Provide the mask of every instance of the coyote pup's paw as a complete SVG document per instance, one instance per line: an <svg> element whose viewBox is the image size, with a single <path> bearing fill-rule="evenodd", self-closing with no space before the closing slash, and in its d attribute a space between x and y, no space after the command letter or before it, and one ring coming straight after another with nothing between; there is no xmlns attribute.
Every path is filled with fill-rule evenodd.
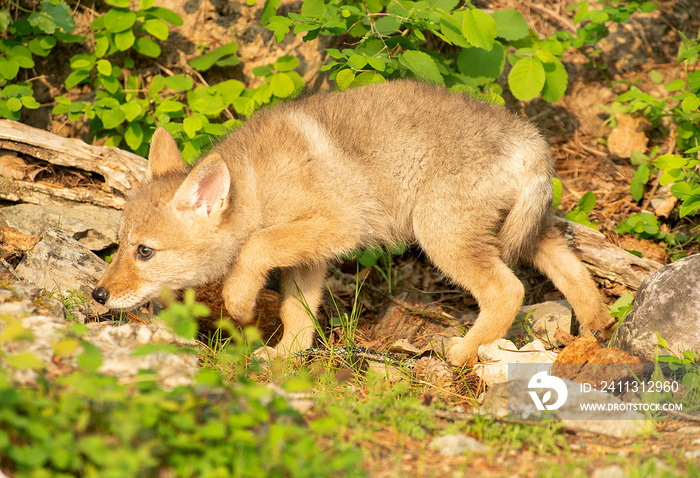
<svg viewBox="0 0 700 478"><path fill-rule="evenodd" d="M460 367L469 362L477 360L478 344L473 343L468 337L454 337L449 340L444 342L445 350L445 358L448 363L454 366Z"/></svg>
<svg viewBox="0 0 700 478"><path fill-rule="evenodd" d="M266 362L271 362L278 357L285 357L284 350L280 351L276 348L268 347L270 346L263 345L263 346L255 350L252 355L252 358L260 360Z"/></svg>

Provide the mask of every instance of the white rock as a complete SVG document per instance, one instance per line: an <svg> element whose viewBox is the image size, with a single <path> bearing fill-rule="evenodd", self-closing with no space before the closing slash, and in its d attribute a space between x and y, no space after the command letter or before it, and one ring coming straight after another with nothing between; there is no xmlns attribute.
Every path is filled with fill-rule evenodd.
<svg viewBox="0 0 700 478"><path fill-rule="evenodd" d="M498 383L503 383L516 378L528 378L538 372L545 370L549 371L550 366L556 358L556 354L550 351L546 351L543 343L538 340L524 346L519 351L512 342L504 339L500 339L490 344L480 346L478 352L479 359L483 362L475 365L473 371L489 386ZM513 376L509 377L509 364L528 364L513 370Z"/></svg>

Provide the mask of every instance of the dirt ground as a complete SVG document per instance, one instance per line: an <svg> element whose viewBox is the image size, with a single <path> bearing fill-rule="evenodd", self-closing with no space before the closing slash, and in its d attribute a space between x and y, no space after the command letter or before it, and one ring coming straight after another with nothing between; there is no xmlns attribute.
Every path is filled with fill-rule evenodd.
<svg viewBox="0 0 700 478"><path fill-rule="evenodd" d="M694 38L700 26L700 3L695 0L661 0L659 8L650 14L638 15L620 27L613 27L611 35L601 43L602 54L598 63L608 65L601 72L588 65L585 56L578 52L568 52L563 60L569 74L569 87L565 97L553 105L537 99L523 105L510 98L508 106L534 121L548 135L557 164L557 174L564 187L558 214L563 215L574 206L585 192L593 191L598 201L589 217L612 242L663 263L669 262L669 251L659 244L631 237L619 237L614 226L631 214L648 209L652 198L665 198L665 190L651 185L641 203L633 201L628 187L634 171L628 159L611 154L606 144L610 130L607 113L598 104L608 105L632 82L642 85L651 93L663 94L662 86L653 84L647 77L652 68L662 73L667 81L679 77L681 70L674 62L678 44L678 30ZM299 72L312 90L331 87L318 69L324 62L323 48L328 46L328 39L303 43L300 37L290 36L277 46L271 33L258 25L263 1L249 8L244 2L221 0L157 0L155 4L177 11L186 22L182 27L174 28L159 62L171 69L196 56L200 45L220 46L234 40L238 42L241 65L227 69L216 69L206 74L210 83L232 77L254 85L253 67L272 63L279 56L290 53L300 57ZM684 451L699 448L693 441L699 430L692 423L670 422L662 424L656 436L637 440L617 440L595 435L563 433L571 453L557 456L530 450L496 451L481 459L470 458L468 472L481 476L534 476L544 468L560 464L560 472L573 464L588 474L617 462L631 461L642 463L650 457L657 457L680 474L697 454L686 455ZM404 456L400 468L409 476L436 475L445 470L459 470L464 458L449 459L431 453L423 442L404 439L397 444L390 430L385 438L377 438L377 456L372 475L381 476L395 472L398 465L386 466L381 458L402 449ZM463 295L459 297L423 259L409 253L397 263L399 278L425 291L441 292L440 307L452 315L474 309L474 301ZM567 9L577 0L502 0L478 2L480 6L493 9L516 8L524 14L531 28L542 34L552 33L570 25L573 13ZM87 138L87 126L79 122L74 124L50 115L50 108L46 107L28 114L23 121L65 136ZM366 300L360 339L371 345L370 328L387 301L380 278L373 272L367 285L374 291ZM41 79L36 88L41 102L48 104L52 95L63 94L62 82L70 72L66 58L48 58L56 74ZM529 285L528 300L532 302L561 297L552 286L531 272L523 271ZM648 148L658 145L663 152L672 151L675 139L653 131L648 134ZM697 224L673 214L662 225L666 231L688 231ZM76 33L86 33L92 17L90 9L76 11L79 21ZM622 292L610 285L604 291L612 303ZM301 2L282 1L282 11L298 9ZM263 298L264 306L274 311L276 299L274 294ZM142 74L145 78L160 71L144 68ZM685 249L689 253L699 252L696 244ZM339 297L350 306L350 297Z"/></svg>

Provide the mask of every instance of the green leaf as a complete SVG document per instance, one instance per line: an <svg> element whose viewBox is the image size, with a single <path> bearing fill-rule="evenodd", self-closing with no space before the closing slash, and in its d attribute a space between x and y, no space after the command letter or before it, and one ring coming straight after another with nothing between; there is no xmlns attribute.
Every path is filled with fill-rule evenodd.
<svg viewBox="0 0 700 478"><path fill-rule="evenodd" d="M280 98L286 98L290 96L294 93L295 89L294 83L290 77L285 73L277 73L271 77L270 82L271 88L274 95Z"/></svg>
<svg viewBox="0 0 700 478"><path fill-rule="evenodd" d="M67 33L71 33L75 28L75 23L69 6L64 2L58 2L55 4L48 0L41 1L41 11L32 13L28 19L31 25L45 33L49 34L53 34L58 30L62 30Z"/></svg>
<svg viewBox="0 0 700 478"><path fill-rule="evenodd" d="M553 188L553 194L552 209L555 209L559 207L562 195L562 183L557 177L552 178Z"/></svg>
<svg viewBox="0 0 700 478"><path fill-rule="evenodd" d="M356 76L352 83L352 87L356 87L363 86L367 84L376 83L382 83L386 81L384 77L378 73L374 71L366 71Z"/></svg>
<svg viewBox="0 0 700 478"><path fill-rule="evenodd" d="M495 42L492 49L488 51L481 48L471 47L462 49L457 59L457 66L460 72L470 77L475 78L483 77L493 79L498 78L503 71L505 64L505 49L501 43Z"/></svg>
<svg viewBox="0 0 700 478"><path fill-rule="evenodd" d="M114 39L115 44L120 51L125 51L129 49L133 46L135 41L135 37L133 31L129 29L115 34Z"/></svg>
<svg viewBox="0 0 700 478"><path fill-rule="evenodd" d="M281 0L266 0L264 5L262 14L261 19L261 23L263 26L267 25L272 17L276 14L277 10L280 6Z"/></svg>
<svg viewBox="0 0 700 478"><path fill-rule="evenodd" d="M656 338L657 336L658 346L660 346L660 347L668 350L669 349L669 345L667 341L656 332L655 331Z"/></svg>
<svg viewBox="0 0 700 478"><path fill-rule="evenodd" d="M156 114L167 114L170 116L175 113L179 113L185 108L184 104L178 101L171 99L166 99L159 104L156 108Z"/></svg>
<svg viewBox="0 0 700 478"><path fill-rule="evenodd" d="M16 463L22 468L33 469L41 469L42 466L48 458L48 453L45 445L38 443L33 445L19 446L11 446L7 452L7 456L11 459L9 461Z"/></svg>
<svg viewBox="0 0 700 478"><path fill-rule="evenodd" d="M136 13L130 10L123 8L113 8L106 13L104 17L104 25L106 30L111 33L118 33L132 28L132 27L136 21L137 17Z"/></svg>
<svg viewBox="0 0 700 478"><path fill-rule="evenodd" d="M32 96L24 96L20 98L23 105L23 106L29 109L36 109L40 107L40 103L36 101L36 99Z"/></svg>
<svg viewBox="0 0 700 478"><path fill-rule="evenodd" d="M202 128L203 124L200 118L196 116L191 116L183 119L183 127L185 132L190 138L194 138L197 132Z"/></svg>
<svg viewBox="0 0 700 478"><path fill-rule="evenodd" d="M96 64L98 72L102 75L107 76L111 76L112 74L112 65L108 60L104 59L99 59Z"/></svg>
<svg viewBox="0 0 700 478"><path fill-rule="evenodd" d="M177 26L182 26L184 22L181 16L172 10L162 7L155 7L142 11L147 14L155 16L164 20L172 25Z"/></svg>
<svg viewBox="0 0 700 478"><path fill-rule="evenodd" d="M19 353L8 355L3 360L9 365L14 368L21 369L27 369L38 370L43 368L44 364L34 353L30 352L19 352Z"/></svg>
<svg viewBox="0 0 700 478"><path fill-rule="evenodd" d="M555 61L550 63L543 63L543 67L545 72L545 83L541 93L543 98L552 104L562 98L567 89L568 79L568 75L564 66L559 60L555 59Z"/></svg>
<svg viewBox="0 0 700 478"><path fill-rule="evenodd" d="M219 61L225 57L235 55L237 48L237 42L232 42L203 55L190 61L189 64L198 71L206 71Z"/></svg>
<svg viewBox="0 0 700 478"><path fill-rule="evenodd" d="M682 168L686 166L688 159L674 154L665 154L660 156L653 161L654 166L655 166L664 172L659 180L661 185L669 184L676 181L682 173Z"/></svg>
<svg viewBox="0 0 700 478"><path fill-rule="evenodd" d="M264 77L272 73L273 70L271 65L263 65L253 68L252 73L257 77Z"/></svg>
<svg viewBox="0 0 700 478"><path fill-rule="evenodd" d="M642 163L637 169L631 182L630 189L634 201L638 201L642 198L644 191L644 185L648 182L650 175L650 170L648 166Z"/></svg>
<svg viewBox="0 0 700 478"><path fill-rule="evenodd" d="M126 128L124 134L124 139L127 144L132 150L136 150L140 147L143 142L144 138L144 134L141 125L137 122L130 122Z"/></svg>
<svg viewBox="0 0 700 478"><path fill-rule="evenodd" d="M455 45L464 48L472 47L463 35L461 26L462 24L462 17L465 12L463 11L459 11L451 16L444 16L440 21L440 30L447 41Z"/></svg>
<svg viewBox="0 0 700 478"><path fill-rule="evenodd" d="M367 60L370 66L374 69L378 71L384 71L386 67L385 59L381 58L373 57L368 57Z"/></svg>
<svg viewBox="0 0 700 478"><path fill-rule="evenodd" d="M692 95L686 97L681 104L681 108L684 113L688 113L692 111L697 110L700 105L700 100L696 95Z"/></svg>
<svg viewBox="0 0 700 478"><path fill-rule="evenodd" d="M664 77L662 73L657 70L651 70L649 73L649 77L653 82L657 84L661 84L664 80Z"/></svg>
<svg viewBox="0 0 700 478"><path fill-rule="evenodd" d="M509 86L514 95L521 101L527 101L535 97L543 89L546 78L545 71L541 61L534 58L526 57L519 60L513 67L508 77Z"/></svg>
<svg viewBox="0 0 700 478"><path fill-rule="evenodd" d="M464 37L468 40L471 45L491 51L497 35L497 28L495 20L491 16L479 9L474 9L465 12L463 17L462 30Z"/></svg>
<svg viewBox="0 0 700 478"><path fill-rule="evenodd" d="M115 108L113 109L109 109L98 115L102 121L104 129L113 129L123 123L126 118L124 112L119 108Z"/></svg>
<svg viewBox="0 0 700 478"><path fill-rule="evenodd" d="M423 52L417 51L405 51L398 61L412 71L414 75L429 82L430 83L444 86L444 80L435 62L431 56Z"/></svg>
<svg viewBox="0 0 700 478"><path fill-rule="evenodd" d="M143 113L143 109L137 100L133 100L119 106L124 114L127 122L132 122ZM138 146L137 147L131 149L136 149Z"/></svg>
<svg viewBox="0 0 700 478"><path fill-rule="evenodd" d="M386 15L388 16L383 16L375 22L375 27L377 31L380 35L388 36L398 31L402 24L402 20L396 16L390 15Z"/></svg>
<svg viewBox="0 0 700 478"><path fill-rule="evenodd" d="M182 74L178 74L173 76L165 77L163 80L164 85L170 89L174 91L187 91L192 89L194 85L193 79Z"/></svg>
<svg viewBox="0 0 700 478"><path fill-rule="evenodd" d="M114 95L122 89L122 85L116 77L110 76L100 76L95 84L102 86L108 92L112 95Z"/></svg>
<svg viewBox="0 0 700 478"><path fill-rule="evenodd" d="M32 53L38 56L45 57L49 54L51 49L56 45L56 38L52 36L39 36L34 38L29 41L28 46Z"/></svg>
<svg viewBox="0 0 700 478"><path fill-rule="evenodd" d="M681 90L685 88L685 84L683 80L684 79L679 78L671 81L664 86L665 89L670 92L677 91Z"/></svg>
<svg viewBox="0 0 700 478"><path fill-rule="evenodd" d="M168 39L169 33L169 29L167 25L163 20L157 18L146 20L143 24L144 30L159 40L164 41Z"/></svg>
<svg viewBox="0 0 700 478"><path fill-rule="evenodd" d="M6 103L8 108L11 112L16 112L20 111L22 107L22 103L20 99L15 97L13 97L8 99Z"/></svg>
<svg viewBox="0 0 700 478"><path fill-rule="evenodd" d="M594 193L588 191L583 195L579 201L578 206L580 210L584 212L588 212L592 210L595 206L596 202L596 197Z"/></svg>
<svg viewBox="0 0 700 478"><path fill-rule="evenodd" d="M521 13L514 9L505 9L494 11L491 16L495 20L497 29L497 36L512 41L521 39L525 37L529 34L529 28L525 19Z"/></svg>
<svg viewBox="0 0 700 478"><path fill-rule="evenodd" d="M100 58L106 55L109 49L110 45L110 36L103 32L103 34L97 34L95 37L95 55Z"/></svg>
<svg viewBox="0 0 700 478"><path fill-rule="evenodd" d="M130 4L130 0L105 0L105 4L106 3L115 7L124 8L128 8Z"/></svg>
<svg viewBox="0 0 700 478"><path fill-rule="evenodd" d="M31 50L23 45L16 45L9 49L6 53L7 57L16 61L21 68L30 68L34 67L34 63L32 55Z"/></svg>
<svg viewBox="0 0 700 478"><path fill-rule="evenodd" d="M90 70L94 65L96 60L95 56L89 53L81 53L73 56L70 60L70 67L75 70L79 70L81 69L86 70Z"/></svg>
<svg viewBox="0 0 700 478"><path fill-rule="evenodd" d="M146 56L153 58L159 57L161 53L161 49L158 43L154 40L150 38L146 37L140 37L136 39L134 45L134 49L140 53Z"/></svg>
<svg viewBox="0 0 700 478"><path fill-rule="evenodd" d="M5 79L10 80L14 79L17 75L19 71L19 64L13 59L8 60L0 56L0 73Z"/></svg>
<svg viewBox="0 0 700 478"><path fill-rule="evenodd" d="M0 10L0 33L2 33L6 31L8 27L12 22L12 18L8 9L5 8Z"/></svg>
<svg viewBox="0 0 700 478"><path fill-rule="evenodd" d="M233 104L233 101L241 95L245 89L245 85L237 80L227 80L216 84L213 88L220 94L223 99L226 106Z"/></svg>
<svg viewBox="0 0 700 478"><path fill-rule="evenodd" d="M336 84L338 89L342 91L348 88L352 83L355 77L355 75L351 69L345 69L338 72L335 78Z"/></svg>
<svg viewBox="0 0 700 478"><path fill-rule="evenodd" d="M301 16L309 18L318 18L322 17L325 12L327 7L324 3L324 0L306 0L302 2L301 9Z"/></svg>
<svg viewBox="0 0 700 478"><path fill-rule="evenodd" d="M276 70L280 72L284 72L292 70L299 66L299 59L295 56L290 55L286 55L279 58L274 62L273 67Z"/></svg>
<svg viewBox="0 0 700 478"><path fill-rule="evenodd" d="M348 58L347 65L356 70L362 70L367 64L367 58L363 55L352 55Z"/></svg>
<svg viewBox="0 0 700 478"><path fill-rule="evenodd" d="M77 70L68 75L65 81L65 85L66 89L70 89L79 84L90 77L90 70ZM1 64L0 69L1 71Z"/></svg>

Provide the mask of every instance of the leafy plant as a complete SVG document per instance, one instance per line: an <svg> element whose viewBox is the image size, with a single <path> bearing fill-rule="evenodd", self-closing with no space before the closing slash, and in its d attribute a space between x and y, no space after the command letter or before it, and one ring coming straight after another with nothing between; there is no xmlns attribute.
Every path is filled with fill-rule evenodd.
<svg viewBox="0 0 700 478"><path fill-rule="evenodd" d="M326 50L332 60L321 69L329 70L339 89L383 81L390 78L417 77L431 83L459 88L475 95L485 94L493 101L500 101L501 88L495 81L504 73L506 61L513 67L508 74L508 84L513 94L520 100L529 100L538 95L551 102L558 100L566 90L568 77L561 60L564 51L572 46L579 48L592 44L607 35L607 24L611 22L625 22L634 11L651 11L656 5L649 2L628 2L620 5L606 1L602 11L589 9L586 1L572 7L578 9L576 21L583 24L576 32L561 32L543 39L530 29L521 13L513 9L499 10L489 13L475 7L469 2L463 5L457 0L398 1L310 0L303 2L300 13L290 13L286 16L276 16L279 0L266 0L261 23L273 32L278 43L292 30L295 34L304 33L304 40L314 39L319 35L337 36L346 33L359 39L355 47L341 50L330 48Z"/></svg>
<svg viewBox="0 0 700 478"><path fill-rule="evenodd" d="M262 65L253 69L253 73L256 77L264 78L265 82L256 88L247 89L234 101L233 106L238 113L244 116L249 116L262 105L268 104L272 105L282 100L291 99L297 96L305 87L302 77L293 70L299 66L299 59L290 55L286 55L279 58L271 65Z"/></svg>
<svg viewBox="0 0 700 478"><path fill-rule="evenodd" d="M568 220L582 224L592 228L598 230L597 225L589 221L589 212L595 207L596 201L596 197L594 193L590 192L586 192L580 199L578 203L565 217Z"/></svg>
<svg viewBox="0 0 700 478"><path fill-rule="evenodd" d="M160 106L161 112L167 108L159 94L165 84L177 92L192 88L192 81L181 75L176 75L160 82L160 88L149 88L150 98L140 97L139 93L144 87L141 78L128 72L136 65L132 52L152 58L160 56L161 48L158 42L166 40L169 35L168 22L172 25L182 25L183 21L174 11L160 7L153 7L153 0L141 0L138 11L129 9L130 2L125 0L107 0L112 7L104 15L96 16L91 25L91 33L95 43L94 51L76 54L70 60L72 72L66 79L65 86L67 90L84 83L92 83L95 93L95 100L91 102L83 101L74 102L63 96L56 97L57 103L53 110L54 114L68 114L69 119L76 120L83 115L89 119L91 133L97 137L107 137L107 145L116 146L124 145L129 149L143 155L147 153L147 143L156 127L154 115ZM167 112L176 117L182 108L173 108Z"/></svg>
<svg viewBox="0 0 700 478"><path fill-rule="evenodd" d="M595 5L601 5L601 8L592 8L592 3L588 1L581 1L567 9L577 11L572 22L579 25L576 29L575 33L566 31L559 35L571 42L572 47L580 50L588 58L590 63L601 73L607 77L605 71L608 65L602 64L598 61L600 50L595 43L608 36L610 32L608 26L611 22L619 24L626 23L635 12L649 13L659 7L656 2L634 0L623 2L607 0L597 0Z"/></svg>
<svg viewBox="0 0 700 478"><path fill-rule="evenodd" d="M65 294L61 294L61 300L62 300L67 320L74 320L73 312L78 309L79 309L89 301L80 290L68 290Z"/></svg>
<svg viewBox="0 0 700 478"><path fill-rule="evenodd" d="M321 69L329 70L339 89L401 77L417 77L434 84L461 88L474 94L487 93L497 98L501 91L495 80L504 72L506 59L514 66L509 75L509 82L517 98L526 100L540 94L550 101L556 101L566 89L567 76L560 59L564 49L559 41L541 40L529 29L523 16L516 10L501 10L489 14L468 4L458 8L458 0L407 1L393 2L375 0L370 2L331 0L308 0L303 3L299 14L289 13L287 17L274 15L279 2L268 0L265 5L262 23L274 32L277 41L281 41L288 32L305 33L304 40L314 39L319 35L339 35L346 32L360 40L356 47L340 50L331 48L326 50L332 60ZM447 46L443 53L438 53L437 41Z"/></svg>
<svg viewBox="0 0 700 478"><path fill-rule="evenodd" d="M654 149L649 156L638 153L631 158L638 166L631 184L632 197L638 202L644 194L644 185L653 177L657 177L660 185L671 185L670 191L680 202L679 214L681 218L698 214L700 210L700 177L697 170L700 140L700 70L689 71L700 59L700 32L696 39L690 39L680 32L681 42L676 62L684 66L683 76L663 84L669 96L658 98L643 91L635 85L630 85L628 91L619 95L611 109L619 112L641 114L650 121L653 128L661 128L667 132L675 128L676 146L683 154L664 154L657 157L658 148ZM672 244L684 239L672 236L659 230L658 221L652 215L643 212L624 220L618 227L618 232L630 232L645 237L665 241ZM650 77L654 83L661 84L665 81L663 75L655 70L651 70Z"/></svg>
<svg viewBox="0 0 700 478"><path fill-rule="evenodd" d="M21 14L20 18L13 19L9 8L0 9L0 67L0 117L16 120L20 118L22 108L37 109L40 105L33 96L33 87L30 81L19 79L22 70L29 70L35 67L35 57L43 58L48 56L59 41L66 42L75 42L83 39L83 37L71 34L75 28L75 22L69 6L63 1L53 2L49 0L43 0L36 11L28 10L16 4L12 5Z"/></svg>
<svg viewBox="0 0 700 478"><path fill-rule="evenodd" d="M354 259L363 267L372 267L380 274L387 284L387 290L389 294L393 293L396 287L396 279L393 275L393 256L403 254L406 250L406 243L398 243L388 248L377 246L357 251L350 257Z"/></svg>

